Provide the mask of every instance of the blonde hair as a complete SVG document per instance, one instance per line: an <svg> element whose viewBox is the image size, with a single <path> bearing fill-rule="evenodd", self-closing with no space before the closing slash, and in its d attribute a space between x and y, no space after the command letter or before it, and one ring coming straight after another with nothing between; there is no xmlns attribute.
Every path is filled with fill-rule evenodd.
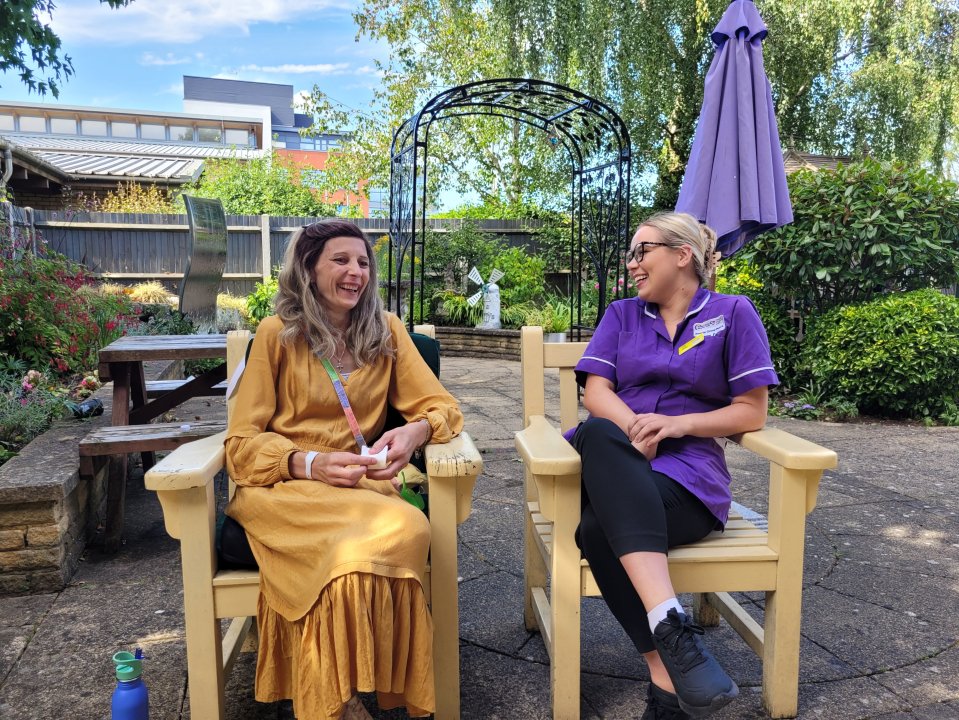
<svg viewBox="0 0 959 720"><path fill-rule="evenodd" d="M677 248L687 244L693 252L694 268L702 286L706 286L714 270L715 263L713 256L716 248L717 238L716 233L708 226L699 222L695 217L686 213L666 212L655 214L642 223L640 227L647 226L655 228L659 233L663 242L672 247Z"/></svg>
<svg viewBox="0 0 959 720"><path fill-rule="evenodd" d="M278 278L278 291L275 302L276 312L285 325L279 336L282 344L288 346L301 337L305 339L313 353L320 357L330 357L335 353L337 342L343 341L357 366L372 364L381 355L392 356L394 352L391 336L378 290L378 279L375 256L371 245L361 230L353 223L337 219L320 220L296 231L291 235L284 257L283 266ZM363 240L369 261L369 280L357 304L350 312L350 325L345 334L331 323L327 311L318 299L313 274L317 262L327 242L334 237L355 237Z"/></svg>

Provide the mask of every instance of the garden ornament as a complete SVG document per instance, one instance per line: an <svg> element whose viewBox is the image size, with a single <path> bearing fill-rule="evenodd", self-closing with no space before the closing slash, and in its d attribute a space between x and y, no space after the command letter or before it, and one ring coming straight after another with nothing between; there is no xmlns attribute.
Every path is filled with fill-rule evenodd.
<svg viewBox="0 0 959 720"><path fill-rule="evenodd" d="M482 320L476 327L482 329L501 329L500 314L500 291L496 282L506 274L495 268L490 275L488 284L484 282L478 270L474 265L468 275L469 279L481 286L480 290L466 300L472 308L482 297L484 304Z"/></svg>

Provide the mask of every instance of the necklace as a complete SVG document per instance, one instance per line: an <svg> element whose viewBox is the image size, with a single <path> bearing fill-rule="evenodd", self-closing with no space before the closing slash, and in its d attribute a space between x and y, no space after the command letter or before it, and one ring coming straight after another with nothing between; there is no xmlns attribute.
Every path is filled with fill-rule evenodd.
<svg viewBox="0 0 959 720"><path fill-rule="evenodd" d="M345 363L345 358L341 358L340 354L340 350L339 345L334 353L333 352L332 358L334 365L338 372L342 373L344 371Z"/></svg>

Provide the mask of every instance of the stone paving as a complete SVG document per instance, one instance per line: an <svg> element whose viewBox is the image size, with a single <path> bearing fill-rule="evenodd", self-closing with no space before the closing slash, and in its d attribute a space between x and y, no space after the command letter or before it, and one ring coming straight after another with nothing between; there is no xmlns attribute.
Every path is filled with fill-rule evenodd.
<svg viewBox="0 0 959 720"><path fill-rule="evenodd" d="M945 720L959 717L959 430L887 424L831 424L772 418L769 423L833 448L840 454L839 468L824 475L817 509L808 517L799 717L833 720ZM0 598L0 719L108 718L112 680L111 653L137 645L145 647L152 720L189 718L183 638L178 546L166 535L156 497L142 490L142 476L135 471L129 486L126 545L112 558L90 548L70 586L55 594ZM526 632L522 622L522 469L513 451L513 434L520 425L519 363L465 358L443 358L443 382L462 402L469 430L484 454L486 469L476 486L473 516L459 529L462 713L464 719L549 718L549 670L540 636ZM639 657L600 599L583 600L582 717L615 720L641 716L647 677ZM727 625L707 631L707 641L740 685L742 696L715 717L726 720L764 718L759 697L761 663ZM252 700L253 655L244 654L230 678L228 719L245 720L292 717L285 704L261 705ZM735 446L728 451L737 500L761 513L765 510L766 465ZM195 400L177 412L182 419L211 418L218 411L215 401ZM750 612L761 619L764 599L750 594ZM404 712L377 713L370 698L364 698L377 718L402 718Z"/></svg>

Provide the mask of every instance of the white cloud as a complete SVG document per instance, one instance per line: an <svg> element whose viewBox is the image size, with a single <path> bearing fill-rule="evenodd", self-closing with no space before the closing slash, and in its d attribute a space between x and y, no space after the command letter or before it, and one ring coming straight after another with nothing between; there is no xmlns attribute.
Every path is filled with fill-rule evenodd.
<svg viewBox="0 0 959 720"><path fill-rule="evenodd" d="M250 26L259 23L299 22L324 11L354 9L355 3L348 0L204 0L137 0L129 5L115 10L106 5L93 4L86 0L63 0L53 13L52 27L64 41L93 40L101 43L132 44L145 41L175 43L195 42L207 36L236 33L248 36Z"/></svg>
<svg viewBox="0 0 959 720"><path fill-rule="evenodd" d="M181 57L176 57L171 53L167 52L165 56L158 56L150 52L144 52L139 61L141 65L154 66L167 66L185 64L192 62L193 58L189 56Z"/></svg>
<svg viewBox="0 0 959 720"><path fill-rule="evenodd" d="M372 65L365 65L356 69L353 74L358 75L372 75L381 78L385 75L384 71Z"/></svg>
<svg viewBox="0 0 959 720"><path fill-rule="evenodd" d="M239 68L239 72L257 72L273 74L307 74L330 75L340 75L349 73L349 63L321 63L308 65L304 64L286 64L275 66L244 65Z"/></svg>
<svg viewBox="0 0 959 720"><path fill-rule="evenodd" d="M293 104L294 110L301 112L305 109L306 102L312 95L311 91L307 90L299 90L294 93Z"/></svg>
<svg viewBox="0 0 959 720"><path fill-rule="evenodd" d="M184 93L183 83L182 80L173 83L163 88L156 93L159 95L166 95L171 94L182 98Z"/></svg>

